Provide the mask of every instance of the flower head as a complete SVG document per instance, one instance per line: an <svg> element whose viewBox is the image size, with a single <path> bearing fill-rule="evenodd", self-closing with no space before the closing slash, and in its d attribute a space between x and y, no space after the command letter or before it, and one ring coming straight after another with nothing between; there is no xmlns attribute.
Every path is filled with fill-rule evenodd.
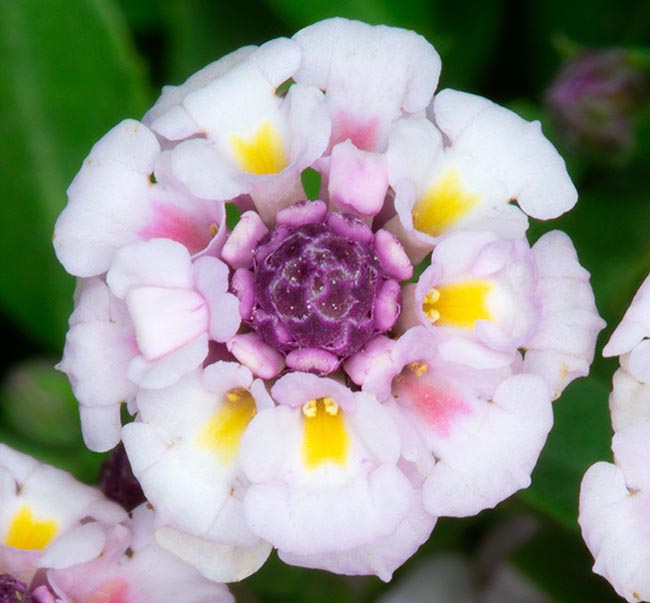
<svg viewBox="0 0 650 603"><path fill-rule="evenodd" d="M258 569L274 546L286 562L344 573L374 573L385 579L427 539L439 515L470 515L495 504L526 485L552 422L551 402L573 378L586 374L601 325L588 281L567 235L552 231L531 247L525 239L528 217L550 219L570 209L578 198L562 160L538 126L480 97L448 89L435 94L441 64L435 49L414 32L333 18L259 47L242 49L201 70L179 87L168 87L140 125L125 121L96 146L77 179L84 182L83 197L71 186L70 202L57 224L56 243L60 258L81 280L61 368L68 373L80 400L85 439L92 448L106 450L122 439L137 479L156 510L153 525L157 542L215 580L241 579ZM73 249L94 249L85 216L105 204L110 236L92 270L79 270L69 258ZM143 211L120 222L121 204L105 198L112 172L90 167L111 148L111 160L134 178L119 189ZM300 177L307 167L321 176L319 199L307 200ZM118 149L129 142L134 131L148 144L149 160ZM222 220L229 203L240 211L240 220L230 231ZM124 401L135 420L121 428L120 407ZM156 182L142 185L152 168ZM102 193L86 202L94 186Z"/></svg>

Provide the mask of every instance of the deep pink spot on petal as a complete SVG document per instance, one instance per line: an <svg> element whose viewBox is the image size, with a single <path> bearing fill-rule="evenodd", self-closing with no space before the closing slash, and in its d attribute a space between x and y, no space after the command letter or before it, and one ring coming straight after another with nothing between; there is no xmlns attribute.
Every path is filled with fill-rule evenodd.
<svg viewBox="0 0 650 603"><path fill-rule="evenodd" d="M181 243L193 254L203 250L208 244L215 232L211 232L211 225L209 221L201 222L194 217L175 207L154 201L154 217L152 221L137 233L145 240L156 238L167 238ZM213 231L216 225L212 225Z"/></svg>
<svg viewBox="0 0 650 603"><path fill-rule="evenodd" d="M406 367L393 381L393 392L400 404L410 409L423 419L427 426L434 430L437 435L443 437L449 436L454 424L459 417L466 416L471 413L471 407L460 395L444 382L431 379L425 373L420 376L411 367Z"/></svg>
<svg viewBox="0 0 650 603"><path fill-rule="evenodd" d="M349 139L359 150L372 151L377 141L379 121L376 117L368 120L360 120L351 116L343 111L339 111L334 119L331 140L331 146Z"/></svg>

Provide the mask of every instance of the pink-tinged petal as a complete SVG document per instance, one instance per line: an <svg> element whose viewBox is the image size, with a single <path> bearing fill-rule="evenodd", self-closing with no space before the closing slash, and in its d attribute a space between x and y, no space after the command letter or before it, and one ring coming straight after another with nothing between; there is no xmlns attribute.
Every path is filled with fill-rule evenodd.
<svg viewBox="0 0 650 603"><path fill-rule="evenodd" d="M631 374L639 381L643 383L650 383L650 340L647 339L636 345L630 353L627 363L627 367Z"/></svg>
<svg viewBox="0 0 650 603"><path fill-rule="evenodd" d="M394 396L400 403L413 412L424 428L433 432L436 437L444 439L450 436L455 425L462 422L463 417L474 414L471 404L458 392L451 386L443 381L438 382L421 379L415 372L408 370L403 372L394 381L392 390Z"/></svg>
<svg viewBox="0 0 650 603"><path fill-rule="evenodd" d="M319 554L348 549L369 544L394 532L407 512L412 501L411 486L402 473L394 466L382 465L371 473L368 478L350 481L336 490L328 489L293 490L279 483L255 484L250 487L245 499L246 516L254 532L281 550L301 555Z"/></svg>
<svg viewBox="0 0 650 603"><path fill-rule="evenodd" d="M133 401L137 392L137 386L127 377L128 367L138 352L134 329L126 311L126 305L112 295L103 281L94 278L80 281L76 294L76 307L71 317L71 327L67 335L62 361L57 365L58 369L67 374L76 397L80 403L83 436L87 445L94 451L107 451L119 442L120 410L122 403Z"/></svg>
<svg viewBox="0 0 650 603"><path fill-rule="evenodd" d="M141 355L134 357L129 364L127 373L130 380L143 388L157 389L171 385L182 376L190 372L201 364L208 354L208 338L207 333L203 333L177 350L157 360L150 361Z"/></svg>
<svg viewBox="0 0 650 603"><path fill-rule="evenodd" d="M280 99L274 96L276 88L292 77L300 62L300 51L295 43L285 38L279 38L264 44L217 77L188 92L183 101L183 106L189 115L208 139L217 138L232 130L233 125L237 126L250 119L251 114L254 118L268 114L278 104Z"/></svg>
<svg viewBox="0 0 650 603"><path fill-rule="evenodd" d="M579 519L583 537L595 560L593 571L606 578L619 595L631 603L650 600L650 533L647 520L650 512L650 498L647 492L630 490L626 483L626 477L620 468L610 463L599 462L589 468L582 481L580 494Z"/></svg>
<svg viewBox="0 0 650 603"><path fill-rule="evenodd" d="M293 370L321 375L327 375L333 372L339 367L340 359L335 355L325 350L314 348L303 348L292 350L286 357L286 365Z"/></svg>
<svg viewBox="0 0 650 603"><path fill-rule="evenodd" d="M617 327L603 350L603 355L608 356L614 356L623 354L629 352L643 339L650 336L650 275L644 281L638 290L633 299L621 322Z"/></svg>
<svg viewBox="0 0 650 603"><path fill-rule="evenodd" d="M333 117L333 127L331 136L332 144L337 145L342 142L349 141L358 149L365 151L371 151L376 148L378 142L382 124L379 118L362 119L349 114L344 109L338 109Z"/></svg>
<svg viewBox="0 0 650 603"><path fill-rule="evenodd" d="M627 487L631 490L650 493L650 475L647 468L650 463L650 419L645 419L636 424L631 426L620 432L614 434L612 441L612 448L616 465L623 471Z"/></svg>
<svg viewBox="0 0 650 603"><path fill-rule="evenodd" d="M300 31L294 37L302 49L302 63L293 78L298 82L317 86L325 91L334 123L334 132L341 138L333 139L334 143L350 138L357 141L364 150L381 150L389 124L404 112L415 113L422 110L428 105L437 84L440 71L440 57L424 38L410 31L382 26L375 27L356 21L335 18L319 22ZM373 124L377 119L380 125Z"/></svg>
<svg viewBox="0 0 650 603"><path fill-rule="evenodd" d="M196 287L205 301L209 317L208 331L212 339L219 342L226 342L238 331L241 321L239 310L239 302L234 294L227 292L229 271L223 262L215 258L205 256L195 260L194 264Z"/></svg>
<svg viewBox="0 0 650 603"><path fill-rule="evenodd" d="M155 135L145 126L131 119L118 125L96 144L68 190L68 204L55 225L54 242L55 251L67 270L78 276L92 276L101 274L108 269L115 251L126 244L145 239L163 237L176 240L187 247L191 253L197 253L207 246L223 221L223 207L211 206L194 197L176 181L175 176L164 167L166 152L162 152ZM151 177L155 172L157 182L152 182Z"/></svg>
<svg viewBox="0 0 650 603"><path fill-rule="evenodd" d="M627 372L624 368L620 368L614 374L612 391L609 397L609 405L611 414L612 426L615 432L620 431L627 427L638 423L650 418L650 384L640 382Z"/></svg>
<svg viewBox="0 0 650 603"><path fill-rule="evenodd" d="M386 230L380 229L375 234L375 252L381 264L384 271L387 275L399 281L410 279L413 274L413 267L398 238Z"/></svg>
<svg viewBox="0 0 650 603"><path fill-rule="evenodd" d="M126 302L133 320L139 349L145 358L150 361L157 360L176 351L204 333L208 327L208 311L204 297L197 292L189 289L176 289L157 287L138 287L127 293Z"/></svg>
<svg viewBox="0 0 650 603"><path fill-rule="evenodd" d="M327 218L327 225L336 233L340 235L351 239L363 244L367 244L371 242L373 238L373 233L370 227L360 220L356 219L348 214L330 213Z"/></svg>
<svg viewBox="0 0 650 603"><path fill-rule="evenodd" d="M58 539L49 546L41 558L41 563L44 567L59 569L68 567L89 561L101 554L106 542L105 528L97 522L91 522L73 528L66 532L64 536Z"/></svg>
<svg viewBox="0 0 650 603"><path fill-rule="evenodd" d="M253 307L256 299L255 294L255 277L251 271L243 269L237 269L234 273L231 280L231 287L239 302L238 310L242 320L248 320L251 316Z"/></svg>
<svg viewBox="0 0 650 603"><path fill-rule="evenodd" d="M186 96L194 91L199 90L229 71L239 63L245 60L257 49L253 46L245 46L208 65L194 74L179 86L164 86L160 97L143 118L143 122L155 131L169 140L181 140L200 133L200 126L194 122L183 106L183 102Z"/></svg>
<svg viewBox="0 0 650 603"><path fill-rule="evenodd" d="M347 411L354 411L356 407L355 397L352 391L344 385L333 379L323 378L308 373L294 372L285 375L274 384L271 390L271 394L280 405L287 405L293 408L298 408L311 399L330 397L334 399Z"/></svg>
<svg viewBox="0 0 650 603"><path fill-rule="evenodd" d="M211 581L220 582L234 582L242 580L254 573L262 566L269 556L272 549L272 545L260 540L255 547L237 547L190 535L169 527L160 527L155 532L155 539L158 544L186 563L196 568L200 573Z"/></svg>
<svg viewBox="0 0 650 603"><path fill-rule="evenodd" d="M278 555L286 563L303 567L321 569L345 575L376 575L386 582L390 581L393 572L415 553L420 546L428 539L437 520L421 508L421 503L416 501L408 515L399 525L393 533L369 545L340 552L317 555L300 555L279 550Z"/></svg>
<svg viewBox="0 0 650 603"><path fill-rule="evenodd" d="M170 239L181 243L192 253L196 253L205 248L211 240L210 231L193 216L175 206L158 201L152 201L152 207L153 219L136 232L139 237L146 240L158 238ZM218 225L224 220L212 222L213 229L218 229Z"/></svg>
<svg viewBox="0 0 650 603"><path fill-rule="evenodd" d="M325 218L327 214L327 206L323 201L318 200L314 201L302 201L279 211L276 216L276 225L282 224L293 227L297 227L308 224L321 223Z"/></svg>
<svg viewBox="0 0 650 603"><path fill-rule="evenodd" d="M55 228L54 245L58 258L70 273L80 276L92 276L106 271L113 253L120 245L135 239L133 223L138 224L143 222L149 185L148 174L152 172L156 155L161 151L155 135L144 126L133 120L125 120L110 131L94 146L82 169L68 189L69 204L57 221Z"/></svg>
<svg viewBox="0 0 650 603"><path fill-rule="evenodd" d="M338 144L332 149L329 173L328 191L331 200L345 212L359 214L363 216L373 216L379 213L383 205L388 187L388 179L387 168L384 156L359 150L349 140Z"/></svg>
<svg viewBox="0 0 650 603"><path fill-rule="evenodd" d="M260 337L253 333L238 334L227 342L228 349L237 360L249 368L255 375L265 379L271 379L278 375L283 369L285 365L284 357Z"/></svg>
<svg viewBox="0 0 650 603"><path fill-rule="evenodd" d="M375 303L375 319L377 328L381 331L387 331L393 327L399 315L401 306L401 292L399 284L395 281L391 279L385 281L377 296Z"/></svg>
<svg viewBox="0 0 650 603"><path fill-rule="evenodd" d="M234 166L229 164L227 158L204 139L190 139L176 145L172 151L172 168L179 179L193 194L206 199L225 201L233 199L241 194L248 193L250 188L240 176Z"/></svg>
<svg viewBox="0 0 650 603"><path fill-rule="evenodd" d="M135 603L149 601L168 603L181 600L190 603L233 603L233 599L225 586L206 579L193 568L158 546L152 539L154 512L143 504L133 511L131 520L107 530L108 543L101 556L84 563L62 570L50 570L46 576L54 591L62 601L82 601L90 603Z"/></svg>
<svg viewBox="0 0 650 603"><path fill-rule="evenodd" d="M434 451L438 461L425 483L423 490L425 508L434 515L465 516L473 515L486 508L491 508L518 490L530 485L530 476L553 422L549 393L545 384L538 376L522 374L509 377L497 388L491 402L471 402L473 407L470 414L456 416L450 436L435 442Z"/></svg>
<svg viewBox="0 0 650 603"><path fill-rule="evenodd" d="M256 212L249 211L244 213L228 238L221 252L222 259L235 269L244 268L251 268L253 260L252 251L268 230Z"/></svg>
<svg viewBox="0 0 650 603"><path fill-rule="evenodd" d="M172 289L179 288L191 289L193 287L190 254L181 244L165 239L156 239L150 241L134 243L123 247L116 253L112 266L107 275L107 283L116 297L124 299L132 288L146 286L163 287Z"/></svg>
<svg viewBox="0 0 650 603"><path fill-rule="evenodd" d="M595 304L593 291L589 282L590 275L579 263L573 244L567 235L559 231L553 231L541 237L533 247L533 253L538 268L539 280L537 291L541 304L541 317L536 332L524 345L527 350L524 361L524 371L540 375L548 384L555 400L571 381L578 377L587 375L594 353L598 333L606 326L599 315Z"/></svg>
<svg viewBox="0 0 650 603"><path fill-rule="evenodd" d="M551 143L543 136L539 122L527 122L512 112L481 97L448 89L436 94L432 109L435 122L449 139L452 146L481 158L484 169L489 170L506 185L509 198L515 199L527 214L538 219L555 218L573 207L577 200L577 192L570 179L563 160Z"/></svg>
<svg viewBox="0 0 650 603"><path fill-rule="evenodd" d="M367 342L363 349L347 359L344 364L345 371L355 384L359 385L363 385L369 372L380 363L390 362L390 352L395 343L394 340L385 336L378 336Z"/></svg>
<svg viewBox="0 0 650 603"><path fill-rule="evenodd" d="M120 442L121 418L121 403L118 403L105 406L88 406L80 403L79 410L83 439L85 444L90 450L98 452L106 452L114 448ZM135 396L136 390L134 383L133 385L134 390L132 395Z"/></svg>

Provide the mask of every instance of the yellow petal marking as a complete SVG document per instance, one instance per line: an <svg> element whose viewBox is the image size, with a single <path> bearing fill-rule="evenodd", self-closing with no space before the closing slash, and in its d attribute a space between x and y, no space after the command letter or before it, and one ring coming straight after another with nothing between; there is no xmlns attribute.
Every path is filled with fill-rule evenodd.
<svg viewBox="0 0 650 603"><path fill-rule="evenodd" d="M236 160L243 171L257 175L274 174L280 172L287 167L288 163L280 135L277 130L270 121L264 120L255 133L248 140L236 135L231 135L230 142Z"/></svg>
<svg viewBox="0 0 650 603"><path fill-rule="evenodd" d="M425 192L416 202L412 210L413 225L415 229L431 236L438 236L459 220L479 203L480 195L470 193L464 190L457 170L453 168L448 171Z"/></svg>
<svg viewBox="0 0 650 603"><path fill-rule="evenodd" d="M492 316L487 306L487 298L492 288L492 284L487 281L477 279L473 279L431 289L425 296L422 306L425 317L433 324L444 326L452 326L473 329L477 320L491 320Z"/></svg>
<svg viewBox="0 0 650 603"><path fill-rule="evenodd" d="M312 470L329 461L335 464L344 465L347 461L350 444L350 440L341 411L337 402L329 397L309 400L302 408L304 417L303 456L303 461L308 470Z"/></svg>
<svg viewBox="0 0 650 603"><path fill-rule="evenodd" d="M30 507L24 504L16 513L10 523L4 544L16 548L24 550L44 550L56 535L59 527L57 521L50 519L40 519L35 517Z"/></svg>
<svg viewBox="0 0 650 603"><path fill-rule="evenodd" d="M227 391L224 403L219 409L204 425L195 438L193 443L198 448L214 452L222 462L228 464L233 462L238 454L241 437L256 413L256 407L255 400L248 390L244 388L238 388Z"/></svg>

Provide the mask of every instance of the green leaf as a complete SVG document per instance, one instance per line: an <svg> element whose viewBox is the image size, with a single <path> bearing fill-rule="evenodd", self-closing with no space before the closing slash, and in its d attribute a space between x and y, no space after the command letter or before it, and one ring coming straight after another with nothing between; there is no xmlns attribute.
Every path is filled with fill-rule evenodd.
<svg viewBox="0 0 650 603"><path fill-rule="evenodd" d="M60 348L71 308L73 282L56 260L52 249L51 238L55 219L66 203L66 189L94 142L116 123L127 116L140 116L145 107L146 91L138 64L119 14L110 0L21 0L0 3L0 63L3 67L3 76L0 80L0 176L4 185L3 201L0 205L0 224L4 225L0 243L0 253L4 259L0 279L0 303L21 326L42 343Z"/></svg>
<svg viewBox="0 0 650 603"><path fill-rule="evenodd" d="M283 28L283 24L262 0L240 0L236 3L224 2L216 2L212 0L170 0L162 4L161 8L167 34L168 49L165 56L167 74L165 83L181 83L200 68L245 45L260 44L272 38L293 33Z"/></svg>
<svg viewBox="0 0 650 603"><path fill-rule="evenodd" d="M0 406L8 427L21 436L44 445L61 446L83 446L79 422L78 405L74 397L67 377L54 369L55 361L40 359L28 360L10 371L0 391Z"/></svg>
<svg viewBox="0 0 650 603"><path fill-rule="evenodd" d="M554 426L532 476L532 486L520 493L519 497L545 514L555 519L574 532L578 529L577 520L580 483L585 472L594 462L611 460L610 444L612 435L608 404L609 386L595 379L591 378L576 381L570 385L562 396L554 404Z"/></svg>

